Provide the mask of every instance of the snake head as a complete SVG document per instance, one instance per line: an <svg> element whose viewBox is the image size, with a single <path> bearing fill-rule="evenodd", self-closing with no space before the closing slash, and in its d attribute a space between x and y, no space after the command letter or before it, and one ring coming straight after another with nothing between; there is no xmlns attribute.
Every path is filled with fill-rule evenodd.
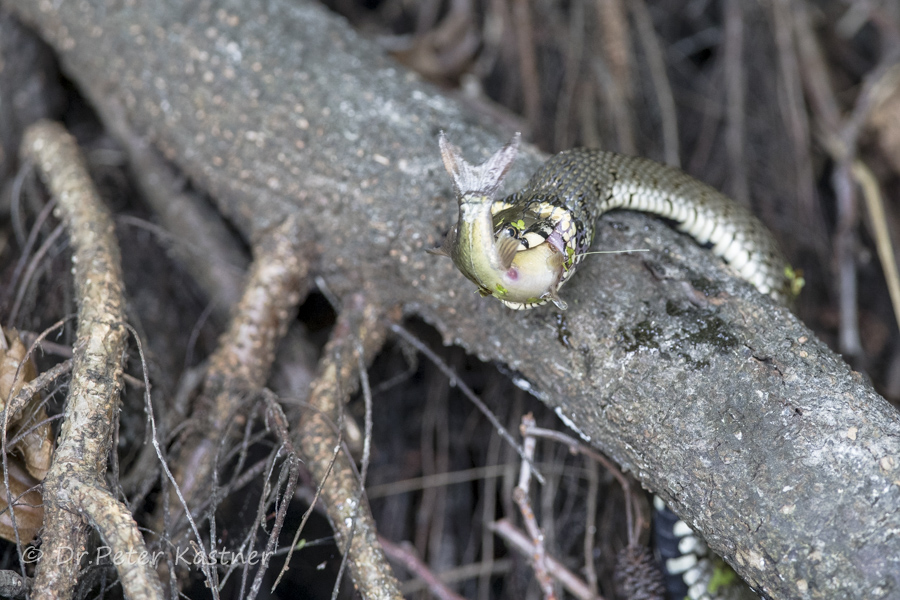
<svg viewBox="0 0 900 600"><path fill-rule="evenodd" d="M516 156L520 138L519 134L481 165L472 165L462 157L459 148L450 143L442 131L439 142L444 166L452 178L459 206L458 222L448 235L442 247L431 252L449 256L460 271L477 286L482 296L493 295L513 309L531 308L551 300L562 310L567 307L557 294L557 289L562 278L565 256L551 243L544 243L531 247L518 237L515 229L495 222L494 209L503 202L495 202L497 193Z"/></svg>

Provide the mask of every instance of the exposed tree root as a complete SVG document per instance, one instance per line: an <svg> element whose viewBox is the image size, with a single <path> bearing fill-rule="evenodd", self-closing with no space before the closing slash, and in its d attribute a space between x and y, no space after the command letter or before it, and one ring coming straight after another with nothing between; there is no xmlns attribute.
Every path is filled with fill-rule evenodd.
<svg viewBox="0 0 900 600"><path fill-rule="evenodd" d="M226 442L231 425L241 412L248 398L259 392L265 383L275 358L275 349L294 319L300 299L306 295L310 285L306 278L309 266L298 235L298 222L290 218L260 239L254 247L254 259L241 300L235 308L233 318L228 329L220 338L219 348L211 358L201 397L195 410L197 424L177 457L175 473L183 494L192 510L196 509L193 500L203 496L209 497L209 489L221 450L230 446ZM173 521L174 531L183 531L176 517Z"/></svg>
<svg viewBox="0 0 900 600"><path fill-rule="evenodd" d="M58 123L40 122L26 132L22 145L22 155L36 164L43 180L58 202L58 209L69 233L73 254L73 268L79 306L78 325L69 395L59 441L51 468L44 482L45 530L42 552L50 559L40 561L34 583L34 594L41 597L70 598L77 580L81 553L86 547L88 531L84 526L86 521L98 530L110 550L123 558L115 562L126 596L135 599L162 598L162 588L147 559L147 548L128 509L111 494L104 479L117 415L126 336L120 260L111 217L98 198L73 138Z"/></svg>
<svg viewBox="0 0 900 600"><path fill-rule="evenodd" d="M311 410L305 415L298 429L300 450L309 468L322 488L321 492L340 547L349 560L351 576L357 588L365 599L402 598L399 587L377 538L377 532L367 501L363 495L363 484L357 474L353 461L341 448L341 429L343 405L356 388L360 362L374 355L384 342L386 332L379 308L366 302L358 295L352 296L342 312L326 347L310 397Z"/></svg>

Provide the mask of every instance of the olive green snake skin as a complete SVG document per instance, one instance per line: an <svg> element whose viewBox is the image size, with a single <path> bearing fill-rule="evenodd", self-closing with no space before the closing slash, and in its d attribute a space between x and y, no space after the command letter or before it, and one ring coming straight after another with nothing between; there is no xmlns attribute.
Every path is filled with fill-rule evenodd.
<svg viewBox="0 0 900 600"><path fill-rule="evenodd" d="M571 149L552 156L531 178L523 189L501 200L494 197L517 152L518 136L479 167L469 164L442 134L440 144L444 164L453 179L460 210L458 222L440 249L432 252L450 256L461 272L476 284L483 295L494 295L512 309L528 309L552 301L563 310L567 305L558 295L559 288L571 277L593 242L596 219L613 209L628 209L654 214L671 220L702 244L711 244L713 252L724 259L743 278L781 303L786 303L803 285L788 265L769 230L745 208L718 191L675 168L646 159L591 149Z"/></svg>

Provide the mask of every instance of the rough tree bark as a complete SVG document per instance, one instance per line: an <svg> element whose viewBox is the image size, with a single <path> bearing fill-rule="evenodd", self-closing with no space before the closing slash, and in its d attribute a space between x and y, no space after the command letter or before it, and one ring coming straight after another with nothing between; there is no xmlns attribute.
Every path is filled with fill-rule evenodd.
<svg viewBox="0 0 900 600"><path fill-rule="evenodd" d="M358 290L384 305L396 304L436 325L448 341L518 371L517 381L553 406L567 423L663 497L755 586L774 598L900 598L900 419L896 412L794 317L731 276L713 257L664 225L635 215L609 215L598 231L606 248L649 247L649 254L593 257L563 292L571 307L563 317L547 308L521 313L506 310L497 301L480 299L449 261L427 255L456 216L449 181L440 164L435 137L441 128L474 160L493 151L509 138L385 58L380 50L320 7L296 1L141 2L1 0L40 32L59 52L63 66L103 115L120 114L213 197L220 209L248 239L292 213L299 213L319 251L315 268L340 297ZM520 181L542 157L526 149L512 179Z"/></svg>

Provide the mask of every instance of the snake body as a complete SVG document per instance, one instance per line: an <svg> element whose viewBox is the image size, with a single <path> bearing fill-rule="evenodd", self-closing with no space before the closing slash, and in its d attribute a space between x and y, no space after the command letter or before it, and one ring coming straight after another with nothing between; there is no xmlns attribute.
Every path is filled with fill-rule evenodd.
<svg viewBox="0 0 900 600"><path fill-rule="evenodd" d="M442 134L440 142L444 165L453 178L460 208L459 221L437 253L449 255L462 273L476 284L483 295L493 295L515 310L528 309L553 301L561 310L567 306L557 292L569 280L593 242L596 219L614 209L628 209L654 214L671 220L702 244L711 244L713 252L724 259L744 279L782 303L788 300L797 282L769 230L745 208L718 191L675 168L642 158L591 149L571 149L552 156L531 178L522 190L501 199L494 197L517 152L518 136L479 167L469 164Z"/></svg>

